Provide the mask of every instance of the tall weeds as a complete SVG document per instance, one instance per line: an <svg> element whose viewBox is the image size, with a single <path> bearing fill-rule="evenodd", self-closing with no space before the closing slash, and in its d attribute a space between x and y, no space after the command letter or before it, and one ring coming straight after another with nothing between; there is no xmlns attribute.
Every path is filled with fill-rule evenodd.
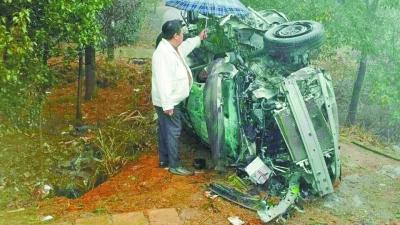
<svg viewBox="0 0 400 225"><path fill-rule="evenodd" d="M145 151L150 145L154 136L151 131L151 125L152 121L150 116L144 116L137 110L125 112L107 121L107 123L96 131L96 137L93 144L95 145L101 156L101 160L99 162L98 172L106 175L111 176L117 173L130 159L134 159L139 153Z"/></svg>

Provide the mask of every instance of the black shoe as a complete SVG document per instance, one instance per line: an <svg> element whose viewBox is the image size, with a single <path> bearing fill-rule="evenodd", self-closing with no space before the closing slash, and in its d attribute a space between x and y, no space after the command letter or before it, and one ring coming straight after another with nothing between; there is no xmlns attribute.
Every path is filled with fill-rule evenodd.
<svg viewBox="0 0 400 225"><path fill-rule="evenodd" d="M179 167L169 168L169 172L176 175L187 176L195 175L193 174L195 173L181 166Z"/></svg>
<svg viewBox="0 0 400 225"><path fill-rule="evenodd" d="M162 168L167 168L168 166L168 162L161 161L160 163L159 161L159 167Z"/></svg>

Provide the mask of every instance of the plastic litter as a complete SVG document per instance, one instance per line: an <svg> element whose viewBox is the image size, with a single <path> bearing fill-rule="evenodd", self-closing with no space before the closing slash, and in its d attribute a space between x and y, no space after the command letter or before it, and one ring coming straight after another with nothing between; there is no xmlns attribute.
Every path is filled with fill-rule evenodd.
<svg viewBox="0 0 400 225"><path fill-rule="evenodd" d="M50 215L48 215L44 217L40 220L43 222L49 221L54 219L54 217Z"/></svg>
<svg viewBox="0 0 400 225"><path fill-rule="evenodd" d="M25 208L20 208L18 209L7 211L7 213L13 213L20 212L25 210Z"/></svg>
<svg viewBox="0 0 400 225"><path fill-rule="evenodd" d="M245 224L245 222L241 220L238 216L231 216L233 217L228 217L228 221L233 225L241 225Z"/></svg>
<svg viewBox="0 0 400 225"><path fill-rule="evenodd" d="M256 157L245 169L249 176L251 181L258 184L264 184L270 176L272 174L272 170L266 166L262 160L258 157Z"/></svg>
<svg viewBox="0 0 400 225"><path fill-rule="evenodd" d="M218 195L214 194L210 191L205 191L204 193L205 197L212 199L214 199L218 197Z"/></svg>

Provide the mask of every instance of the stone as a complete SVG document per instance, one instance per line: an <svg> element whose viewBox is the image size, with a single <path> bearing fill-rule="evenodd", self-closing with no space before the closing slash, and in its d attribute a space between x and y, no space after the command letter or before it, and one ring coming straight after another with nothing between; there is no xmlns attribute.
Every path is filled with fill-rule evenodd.
<svg viewBox="0 0 400 225"><path fill-rule="evenodd" d="M175 208L166 208L164 209L159 209L149 210L148 212L150 223L152 225L181 225L183 224L179 217L179 216Z"/></svg>
<svg viewBox="0 0 400 225"><path fill-rule="evenodd" d="M112 217L113 225L149 225L149 223L143 212L133 212L129 213L117 214L112 215Z"/></svg>
<svg viewBox="0 0 400 225"><path fill-rule="evenodd" d="M182 209L179 215L181 220L185 222L185 224L190 224L189 221L194 220L201 220L202 216L201 212L197 209L193 208L186 208Z"/></svg>
<svg viewBox="0 0 400 225"><path fill-rule="evenodd" d="M99 216L83 218L77 219L75 224L78 225L110 225L112 224L110 220L108 215L102 215L104 216Z"/></svg>

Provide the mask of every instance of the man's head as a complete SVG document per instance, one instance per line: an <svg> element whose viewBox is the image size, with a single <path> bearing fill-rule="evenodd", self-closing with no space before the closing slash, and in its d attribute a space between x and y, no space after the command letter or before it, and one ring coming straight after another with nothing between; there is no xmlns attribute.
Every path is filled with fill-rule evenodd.
<svg viewBox="0 0 400 225"><path fill-rule="evenodd" d="M165 22L162 27L162 37L167 40L173 45L176 47L178 47L183 41L182 22L181 20L171 20L166 22Z"/></svg>

